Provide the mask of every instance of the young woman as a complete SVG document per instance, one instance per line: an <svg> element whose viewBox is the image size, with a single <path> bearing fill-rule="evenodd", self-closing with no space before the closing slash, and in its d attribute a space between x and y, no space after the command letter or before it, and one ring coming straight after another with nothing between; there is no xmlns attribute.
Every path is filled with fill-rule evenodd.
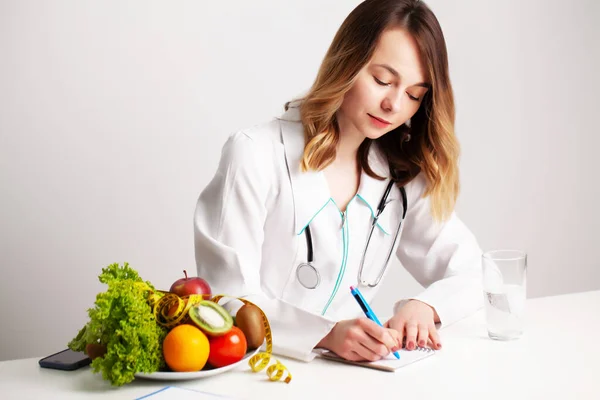
<svg viewBox="0 0 600 400"><path fill-rule="evenodd" d="M454 132L454 108L444 36L435 16L421 0L367 0L350 13L334 38L313 85L304 98L288 103L282 117L235 133L226 141L216 175L200 195L195 214L195 247L198 275L208 280L215 293L246 298L261 307L268 317L273 331L274 353L309 361L316 355L315 348L326 348L350 360L376 360L401 347L404 339L409 351L419 345L441 349L437 327L447 325L476 311L483 304L480 280L480 249L475 238L453 212L459 190L458 145ZM417 297L405 299L400 292L393 308L393 317L381 327L365 317L350 291L350 286L358 287L368 302L375 295L394 255L425 289Z"/></svg>

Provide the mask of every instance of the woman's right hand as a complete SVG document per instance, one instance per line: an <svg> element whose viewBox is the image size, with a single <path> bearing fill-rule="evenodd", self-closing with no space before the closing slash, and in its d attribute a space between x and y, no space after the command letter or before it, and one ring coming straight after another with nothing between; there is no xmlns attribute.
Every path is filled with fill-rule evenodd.
<svg viewBox="0 0 600 400"><path fill-rule="evenodd" d="M392 328L384 328L367 318L360 318L358 319L339 321L334 327L319 343L317 347L325 348L348 360L355 361L377 361L400 348L400 334Z"/></svg>

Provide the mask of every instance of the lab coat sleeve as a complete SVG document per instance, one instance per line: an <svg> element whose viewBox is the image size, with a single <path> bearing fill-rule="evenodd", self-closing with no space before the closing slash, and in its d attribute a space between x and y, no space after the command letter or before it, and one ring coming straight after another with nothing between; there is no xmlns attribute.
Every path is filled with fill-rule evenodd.
<svg viewBox="0 0 600 400"><path fill-rule="evenodd" d="M432 217L430 207L430 197L422 198L425 187L425 178L421 174L411 184L412 186L403 234L397 250L397 255L401 263L412 276L425 288L423 292L412 298L423 302L431 306L438 312L441 327L449 325L475 312L483 306L483 298L481 278L481 250L474 235L454 213L445 222L436 222ZM395 304L394 309L395 313L410 299L403 299Z"/></svg>
<svg viewBox="0 0 600 400"><path fill-rule="evenodd" d="M260 307L268 318L272 332L274 353L304 361L311 361L317 355L313 350L318 343L335 325L334 321L308 312L267 294L262 290L260 269L265 220L268 212L266 204L274 188L274 152L266 140L257 141L241 131L229 137L223 148L219 165L214 177L200 195L196 207L194 219L194 237L196 262L198 275L208 281L214 294L245 298Z"/></svg>

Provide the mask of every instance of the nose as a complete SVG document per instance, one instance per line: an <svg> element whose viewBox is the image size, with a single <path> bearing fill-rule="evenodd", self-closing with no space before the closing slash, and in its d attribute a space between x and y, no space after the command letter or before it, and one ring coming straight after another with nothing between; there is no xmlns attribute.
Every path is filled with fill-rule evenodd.
<svg viewBox="0 0 600 400"><path fill-rule="evenodd" d="M387 112L393 113L397 113L402 109L401 105L402 97L398 90L394 90L389 92L384 98L381 105L383 109Z"/></svg>

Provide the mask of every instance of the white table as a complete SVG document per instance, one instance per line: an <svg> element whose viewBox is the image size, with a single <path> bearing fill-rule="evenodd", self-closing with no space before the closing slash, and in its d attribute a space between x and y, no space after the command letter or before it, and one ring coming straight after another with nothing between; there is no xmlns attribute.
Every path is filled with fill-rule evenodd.
<svg viewBox="0 0 600 400"><path fill-rule="evenodd" d="M293 375L292 383L269 382L264 372L254 373L245 366L238 370L201 380L173 383L174 386L188 387L241 399L316 399L336 395L337 399L375 398L418 399L600 399L600 291L595 291L528 300L526 333L519 340L506 342L493 341L487 337L482 311L440 331L444 348L433 356L405 367L393 373L367 369L318 359L309 364L281 358ZM126 386L115 389L88 368L70 372L43 369L38 366L38 358L0 362L0 399L132 399L143 396L170 384L165 382L137 380Z"/></svg>

